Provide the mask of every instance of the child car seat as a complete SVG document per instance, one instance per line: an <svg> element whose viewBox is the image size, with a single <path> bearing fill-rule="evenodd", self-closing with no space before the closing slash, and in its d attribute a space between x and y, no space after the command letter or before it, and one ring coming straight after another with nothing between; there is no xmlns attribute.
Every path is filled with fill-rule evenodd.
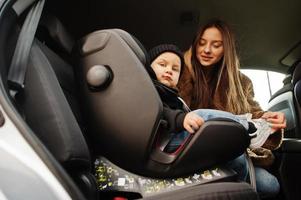
<svg viewBox="0 0 301 200"><path fill-rule="evenodd" d="M104 153L107 158L119 166L139 174L162 177L178 175L192 172L198 169L205 168L228 161L243 153L249 143L249 138L240 124L229 120L209 121L204 124L176 154L169 154L162 151L160 147L160 143L164 133L164 121L162 117L162 103L144 66L146 61L143 51L133 38L127 33L121 30L112 29L93 32L82 39L79 44L81 59L80 73L84 104L90 130L99 150Z"/></svg>

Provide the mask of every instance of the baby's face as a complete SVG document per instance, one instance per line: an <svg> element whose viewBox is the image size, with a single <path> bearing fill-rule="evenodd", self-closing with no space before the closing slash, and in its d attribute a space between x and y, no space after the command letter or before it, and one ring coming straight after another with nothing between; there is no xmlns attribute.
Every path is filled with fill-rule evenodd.
<svg viewBox="0 0 301 200"><path fill-rule="evenodd" d="M164 53L163 53L154 60L151 64L151 66L154 71L159 82L163 84L172 88L176 88L176 86L178 82L181 68L181 61L179 57L174 53L170 52L166 52Z"/></svg>

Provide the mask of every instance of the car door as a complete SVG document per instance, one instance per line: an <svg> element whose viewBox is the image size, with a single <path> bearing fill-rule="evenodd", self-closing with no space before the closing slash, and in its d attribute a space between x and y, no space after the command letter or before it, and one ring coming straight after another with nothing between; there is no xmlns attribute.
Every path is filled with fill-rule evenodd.
<svg viewBox="0 0 301 200"><path fill-rule="evenodd" d="M269 102L268 106L268 110L275 111L284 112L286 116L287 122L287 127L284 132L284 138L283 143L280 149L275 152L278 159L277 171L278 171L282 187L282 191L286 199L301 199L301 194L300 187L301 175L298 171L301 164L301 150L300 117L300 97L301 93L300 86L299 72L301 69L300 63L296 68L291 74L289 73L284 81L284 86L273 95Z"/></svg>

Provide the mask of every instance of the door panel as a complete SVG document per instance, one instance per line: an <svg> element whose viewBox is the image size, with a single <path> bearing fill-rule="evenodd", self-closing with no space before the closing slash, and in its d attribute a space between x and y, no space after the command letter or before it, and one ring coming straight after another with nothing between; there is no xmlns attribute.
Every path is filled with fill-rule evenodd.
<svg viewBox="0 0 301 200"><path fill-rule="evenodd" d="M293 91L293 87L286 87L288 91L283 91L277 95L274 95L272 100L270 100L268 110L273 111L277 111L285 113L287 121L287 127L285 130L284 136L285 138L281 147L281 148L276 151L277 159L276 165L277 171L277 175L279 172L279 180L281 185L282 193L286 200L301 199L301 173L298 173L299 169L301 165L301 140L297 139L300 137L299 127L300 127L298 111L298 104L295 100L295 95Z"/></svg>

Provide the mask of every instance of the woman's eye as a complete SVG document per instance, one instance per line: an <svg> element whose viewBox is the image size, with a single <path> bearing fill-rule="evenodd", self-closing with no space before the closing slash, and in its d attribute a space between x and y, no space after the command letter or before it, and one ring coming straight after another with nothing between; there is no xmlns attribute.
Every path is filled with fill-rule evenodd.
<svg viewBox="0 0 301 200"><path fill-rule="evenodd" d="M218 48L222 46L222 43L215 43L214 42L213 47Z"/></svg>
<svg viewBox="0 0 301 200"><path fill-rule="evenodd" d="M200 46L202 46L206 44L207 43L203 40L200 40L199 43Z"/></svg>
<svg viewBox="0 0 301 200"><path fill-rule="evenodd" d="M165 63L158 63L161 67L165 67Z"/></svg>

